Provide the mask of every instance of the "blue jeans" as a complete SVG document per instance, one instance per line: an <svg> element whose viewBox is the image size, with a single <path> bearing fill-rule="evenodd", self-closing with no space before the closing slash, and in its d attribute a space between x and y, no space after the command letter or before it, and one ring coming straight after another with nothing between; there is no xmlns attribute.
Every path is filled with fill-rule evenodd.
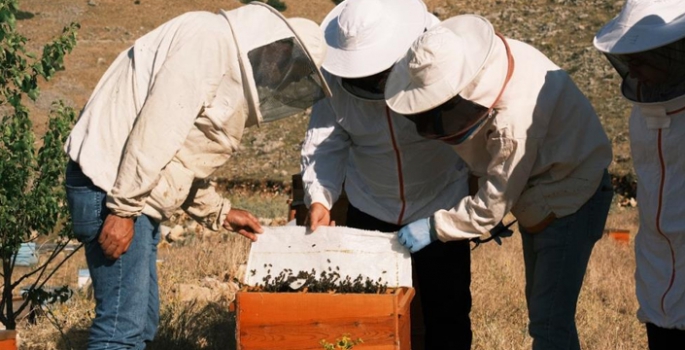
<svg viewBox="0 0 685 350"><path fill-rule="evenodd" d="M532 234L521 228L525 267L526 283L525 291L529 316L529 332L533 339L533 350L557 349L562 350L579 350L580 346L575 321L576 305L592 250L596 242L601 238L613 195L613 190L609 175L605 172L602 182L593 196L575 213L555 220L541 232Z"/></svg>
<svg viewBox="0 0 685 350"><path fill-rule="evenodd" d="M159 301L156 266L157 254L157 244L160 236L157 222L144 215L137 218L135 223L133 240L127 252L118 259L112 260L106 258L98 241L98 237L105 219L109 212L105 205L106 201L106 193L95 185L82 173L78 164L69 161L66 174L66 184L67 198L75 237L84 244L86 259L92 280L96 305L96 314L91 327L88 345L88 350L144 349L147 343L153 339L159 322Z"/></svg>

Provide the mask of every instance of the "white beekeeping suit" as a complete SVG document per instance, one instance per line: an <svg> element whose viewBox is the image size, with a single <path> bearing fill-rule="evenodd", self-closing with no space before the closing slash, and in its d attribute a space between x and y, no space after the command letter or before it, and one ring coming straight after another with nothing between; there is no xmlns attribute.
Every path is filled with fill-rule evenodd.
<svg viewBox="0 0 685 350"><path fill-rule="evenodd" d="M622 77L621 92L633 105L629 123L632 159L638 179L637 197L640 220L639 230L635 239L636 267L636 292L639 303L638 318L642 323L650 323L662 328L685 330L685 201L685 158L682 151L685 138L685 7L682 1L673 0L659 1L641 1L629 0L619 15L603 27L595 36L594 44L597 49L604 53ZM651 62L662 62L659 68L668 74L667 80L659 83L644 81L633 67L628 54Z"/></svg>
<svg viewBox="0 0 685 350"><path fill-rule="evenodd" d="M343 83L342 77L360 77L376 74L390 67L404 53L416 36L440 22L436 17L427 12L423 2L410 0L389 9L395 12L384 15L378 14L388 9L379 8L374 11L367 7L380 6L380 2L350 2L349 6L357 5L364 10L364 14L355 13L356 9L346 9L342 4L328 14L321 24L331 45L324 66L323 73L334 94L332 98L319 101L314 107L302 150L302 168L306 204L323 203L329 210L339 197L343 184L350 203L362 211L380 220L401 225L430 214L438 209L451 207L466 194L467 169L461 159L447 146L435 141L427 140L418 135L412 123L387 108L381 91L377 97ZM404 21L398 25L402 32L394 31L390 20L397 18ZM374 18L384 18L377 27L371 28ZM338 33L338 26L347 37Z"/></svg>
<svg viewBox="0 0 685 350"><path fill-rule="evenodd" d="M485 234L498 224L510 210L516 217L520 225L529 228L537 227L550 216L561 218L574 213L594 194L611 159L610 143L590 103L565 72L534 48L522 42L496 35L491 24L481 17L464 15L450 18L422 38L426 45L417 42L406 57L396 65L386 88L390 108L400 113L414 114L429 110L452 97L449 92L457 92L463 99L497 111L480 121L479 127L452 148L467 163L471 172L479 178L479 189L475 196L463 198L454 208L435 212L435 226L439 240L470 239ZM443 43L452 36L449 31L463 35Z"/></svg>
<svg viewBox="0 0 685 350"><path fill-rule="evenodd" d="M192 12L179 16L138 39L130 49L122 52L101 79L84 109L65 146L66 151L96 186L107 192L107 204L112 213L121 217L138 216L141 212L157 219L167 218L180 207L212 229L218 229L231 207L230 202L216 193L206 180L215 170L224 164L240 143L244 128L295 114L308 108L317 100L331 94L318 69L325 56L326 47L320 28L310 20L295 18L287 20L271 8L257 2L231 11L215 14L207 12Z"/></svg>

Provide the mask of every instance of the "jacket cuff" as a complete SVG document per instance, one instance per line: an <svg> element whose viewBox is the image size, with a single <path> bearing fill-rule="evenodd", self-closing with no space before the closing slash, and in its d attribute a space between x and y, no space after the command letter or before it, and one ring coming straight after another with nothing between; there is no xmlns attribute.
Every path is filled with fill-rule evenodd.
<svg viewBox="0 0 685 350"><path fill-rule="evenodd" d="M457 227L457 219L455 213L445 210L440 210L433 215L434 226L438 239L443 242L455 240L471 239L476 238L481 236L481 234L475 233L471 233L463 231Z"/></svg>
<svg viewBox="0 0 685 350"><path fill-rule="evenodd" d="M305 204L309 209L313 203L320 203L326 207L326 209L330 210L335 202L335 200L330 192L324 188L319 188L319 189L310 193L305 193Z"/></svg>
<svg viewBox="0 0 685 350"><path fill-rule="evenodd" d="M141 215L144 205L137 201L127 199L114 196L111 193L107 195L106 203L106 207L110 210L111 214L124 218L136 217Z"/></svg>
<svg viewBox="0 0 685 350"><path fill-rule="evenodd" d="M207 226L210 230L217 231L223 227L223 224L228 214L232 207L232 203L228 199L224 198L222 202L220 210L219 209L219 214L216 221L213 223L208 222L208 226ZM213 226L209 226L210 223Z"/></svg>

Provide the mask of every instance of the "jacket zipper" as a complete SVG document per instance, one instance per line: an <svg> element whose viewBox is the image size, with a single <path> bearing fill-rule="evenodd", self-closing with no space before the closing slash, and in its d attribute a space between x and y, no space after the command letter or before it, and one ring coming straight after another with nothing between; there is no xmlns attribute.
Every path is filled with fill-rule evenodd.
<svg viewBox="0 0 685 350"><path fill-rule="evenodd" d="M664 238L668 244L671 255L672 270L670 279L666 290L662 295L660 305L662 313L666 314L665 305L665 298L669 293L673 286L675 278L675 253L671 242L663 232L660 224L661 217L663 196L665 184L666 168L665 162L663 157L662 136L662 130L660 127L657 134L657 148L659 159L661 172L660 177L659 193L657 213L655 220L656 220L656 227L658 234ZM667 117L668 116L679 113L685 109L684 107L674 111L666 112ZM638 96L641 96L641 84L638 84L637 89Z"/></svg>
<svg viewBox="0 0 685 350"><path fill-rule="evenodd" d="M665 305L665 299L671 289L672 289L675 277L675 254L671 242L667 236L663 233L660 222L661 221L662 205L666 172L666 165L663 157L662 138L662 129L658 129L658 152L661 174L659 190L659 198L656 219L656 224L657 232L667 241L671 253L672 267L672 272L668 286L661 299L661 308L663 313L666 314Z"/></svg>
<svg viewBox="0 0 685 350"><path fill-rule="evenodd" d="M390 134L394 152L395 152L396 161L398 168L398 172L399 188L401 203L401 208L399 216L396 223L397 225L401 225L403 220L404 213L406 208L406 200L405 198L402 167L402 163L400 154L395 137L394 129L393 124L391 118L389 107L385 106L386 113L386 117L389 127Z"/></svg>

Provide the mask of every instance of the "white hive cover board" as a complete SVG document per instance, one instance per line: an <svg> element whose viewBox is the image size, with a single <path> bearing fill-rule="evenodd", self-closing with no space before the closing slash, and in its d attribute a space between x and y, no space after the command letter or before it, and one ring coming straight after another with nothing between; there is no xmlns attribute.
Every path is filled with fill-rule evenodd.
<svg viewBox="0 0 685 350"><path fill-rule="evenodd" d="M264 285L264 277L270 275L271 281L282 272L288 269L295 275L300 271L310 272L313 268L317 277L323 272L337 271L343 280L347 276L354 279L361 275L364 280L380 281L388 287L412 286L411 260L409 251L398 242L396 232L390 233L363 230L344 227L320 227L312 233L305 226L280 226L278 227L264 227L264 232L258 235L258 240L252 243L247 264L244 283L251 286Z"/></svg>

